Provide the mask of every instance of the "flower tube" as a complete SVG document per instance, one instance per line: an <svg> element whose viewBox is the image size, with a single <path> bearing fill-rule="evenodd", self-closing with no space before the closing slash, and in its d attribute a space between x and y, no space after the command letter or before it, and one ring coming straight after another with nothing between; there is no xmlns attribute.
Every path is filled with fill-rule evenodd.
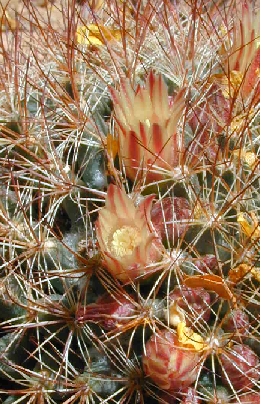
<svg viewBox="0 0 261 404"><path fill-rule="evenodd" d="M125 167L127 176L133 180L142 176L145 178L146 183L160 180L165 177L166 173L170 171L179 164L181 149L179 143L177 132L177 126L185 107L184 89L180 90L174 98L168 96L168 89L161 75L156 75L151 71L143 88L139 86L135 92L127 81L122 81L118 92L113 87L110 90L114 104L115 120L118 126L119 148L119 156Z"/></svg>

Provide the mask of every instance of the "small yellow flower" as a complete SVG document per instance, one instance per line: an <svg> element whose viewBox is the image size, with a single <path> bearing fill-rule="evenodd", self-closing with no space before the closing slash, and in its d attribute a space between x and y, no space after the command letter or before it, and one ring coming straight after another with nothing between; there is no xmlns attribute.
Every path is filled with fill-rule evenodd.
<svg viewBox="0 0 261 404"><path fill-rule="evenodd" d="M177 326L177 330L178 340L180 343L188 348L193 348L197 351L200 351L204 349L207 345L199 334L194 332L190 327L186 327L186 323L184 322L180 322Z"/></svg>
<svg viewBox="0 0 261 404"><path fill-rule="evenodd" d="M120 40L121 36L121 34L120 30L110 28L102 25L90 24L86 26L81 26L77 28L76 37L77 43L82 44L98 46L100 46L104 45L107 41Z"/></svg>
<svg viewBox="0 0 261 404"><path fill-rule="evenodd" d="M230 281L234 283L238 283L240 281L251 271L251 267L247 264L243 264L243 263L229 270L229 277Z"/></svg>
<svg viewBox="0 0 261 404"><path fill-rule="evenodd" d="M253 169L254 169L258 162L256 154L253 152L246 151L241 149L237 150L234 150L232 153L236 160L239 159L243 160L243 162L247 163L250 168Z"/></svg>
<svg viewBox="0 0 261 404"><path fill-rule="evenodd" d="M256 281L260 282L260 268L253 267L247 264L243 263L242 263L237 266L229 270L229 278L231 282L235 283L235 284L239 282L243 279L248 275L251 274Z"/></svg>
<svg viewBox="0 0 261 404"><path fill-rule="evenodd" d="M199 220L206 217L206 212L204 208L203 207L201 202L197 200L194 206L193 210L193 214L194 220Z"/></svg>
<svg viewBox="0 0 261 404"><path fill-rule="evenodd" d="M260 268L254 267L255 268L251 268L251 273L253 277L256 281L260 282Z"/></svg>
<svg viewBox="0 0 261 404"><path fill-rule="evenodd" d="M251 152L245 152L244 157L244 161L253 169L257 162L257 157L255 153Z"/></svg>
<svg viewBox="0 0 261 404"><path fill-rule="evenodd" d="M242 83L243 78L243 74L240 71L232 70L229 75L223 73L219 74L214 74L210 77L209 82L218 84L218 85L221 89L223 95L226 99L231 98L235 97L234 96L239 90Z"/></svg>
<svg viewBox="0 0 261 404"><path fill-rule="evenodd" d="M240 212L237 216L237 220L240 225L242 231L247 237L254 238L259 238L260 236L260 227L256 216L254 212L250 212L247 214L243 212Z"/></svg>
<svg viewBox="0 0 261 404"><path fill-rule="evenodd" d="M233 116L230 124L231 130L231 131L237 133L245 126L246 120L251 120L254 116L255 112L253 108L250 108L247 112L243 111L237 111L236 115L234 117Z"/></svg>

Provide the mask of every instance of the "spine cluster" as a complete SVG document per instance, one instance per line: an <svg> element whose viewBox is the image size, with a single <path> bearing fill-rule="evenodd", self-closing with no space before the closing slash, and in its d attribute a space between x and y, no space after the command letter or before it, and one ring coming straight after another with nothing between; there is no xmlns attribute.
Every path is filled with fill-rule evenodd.
<svg viewBox="0 0 261 404"><path fill-rule="evenodd" d="M51 403L188 404L254 404L260 402L259 383L259 123L259 10L255 2L231 0L222 1L118 0L44 2L41 9L31 1L25 0L13 18L11 3L0 10L0 182L0 395L3 404Z"/></svg>

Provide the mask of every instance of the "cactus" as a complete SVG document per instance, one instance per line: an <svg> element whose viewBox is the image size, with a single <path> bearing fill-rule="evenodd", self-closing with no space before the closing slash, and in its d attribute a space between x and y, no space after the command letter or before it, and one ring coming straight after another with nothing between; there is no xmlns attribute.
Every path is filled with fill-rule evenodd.
<svg viewBox="0 0 261 404"><path fill-rule="evenodd" d="M40 8L32 1L23 0L23 9L18 8L12 20L12 3L1 9L0 57L0 399L4 404L33 403L149 403L242 404L259 402L258 370L259 366L259 117L259 53L258 6L252 0L196 1L147 0L52 1ZM55 18L59 20L59 29L55 25Z"/></svg>

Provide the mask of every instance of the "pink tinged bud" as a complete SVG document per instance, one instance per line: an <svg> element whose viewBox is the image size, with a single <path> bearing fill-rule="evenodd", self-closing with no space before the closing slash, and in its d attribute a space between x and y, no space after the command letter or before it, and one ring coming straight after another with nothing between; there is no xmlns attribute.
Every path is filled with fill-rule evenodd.
<svg viewBox="0 0 261 404"><path fill-rule="evenodd" d="M174 303L181 309L188 313L194 324L196 319L202 319L208 321L210 317L211 311L211 301L210 294L203 288L192 288L185 286L177 286L169 295L170 302Z"/></svg>
<svg viewBox="0 0 261 404"><path fill-rule="evenodd" d="M135 306L130 300L123 296L117 298L112 296L108 294L105 294L97 299L95 303L88 304L87 306L81 306L77 313L77 320L80 322L85 322L90 321L99 324L107 330L112 330L120 326L129 322L135 312Z"/></svg>
<svg viewBox="0 0 261 404"><path fill-rule="evenodd" d="M240 344L232 347L229 351L225 352L220 355L220 361L222 365L222 378L223 382L230 386L233 386L233 389L237 391L248 391L258 384L259 376L259 360L257 356L247 345Z"/></svg>
<svg viewBox="0 0 261 404"><path fill-rule="evenodd" d="M146 344L145 351L143 358L143 368L146 375L150 377L157 386L165 390L178 390L189 386L196 380L199 370L201 364L202 354L198 351L191 348L185 348L178 340L178 336L166 330L161 330L153 335Z"/></svg>
<svg viewBox="0 0 261 404"><path fill-rule="evenodd" d="M180 237L185 233L188 227L188 222L192 215L192 211L191 210L188 202L185 198L181 197L167 197L158 202L153 205L151 213L151 219L155 229L163 241L168 240L172 245Z"/></svg>
<svg viewBox="0 0 261 404"><path fill-rule="evenodd" d="M218 262L216 256L212 254L207 254L204 256L202 256L194 261L194 264L197 268L199 272L204 273L215 273L218 267Z"/></svg>
<svg viewBox="0 0 261 404"><path fill-rule="evenodd" d="M96 223L96 228L97 238L106 268L113 276L123 282L129 282L141 276L148 276L154 265L160 259L161 255L162 247L160 242L153 231L150 214L152 202L155 196L150 195L141 202L139 206L135 206L133 201L127 196L125 192L115 185L109 184L105 206L100 210L98 219Z"/></svg>
<svg viewBox="0 0 261 404"><path fill-rule="evenodd" d="M235 309L231 311L231 312L225 319L223 323L222 327L224 331L233 333L233 334L242 336L243 335L248 335L250 326L249 317L246 312L240 309ZM234 336L233 339L234 341Z"/></svg>
<svg viewBox="0 0 261 404"><path fill-rule="evenodd" d="M118 127L119 143L119 155L125 166L127 175L132 180L143 175L146 177L146 182L151 182L164 178L164 170L171 171L175 165L179 164L179 153L177 135L177 124L183 113L185 106L184 89L178 93L170 105L167 87L163 80L162 76L157 76L150 71L144 88L138 87L136 93L127 81L122 81L119 92L112 88L110 90L114 104L115 118Z"/></svg>

